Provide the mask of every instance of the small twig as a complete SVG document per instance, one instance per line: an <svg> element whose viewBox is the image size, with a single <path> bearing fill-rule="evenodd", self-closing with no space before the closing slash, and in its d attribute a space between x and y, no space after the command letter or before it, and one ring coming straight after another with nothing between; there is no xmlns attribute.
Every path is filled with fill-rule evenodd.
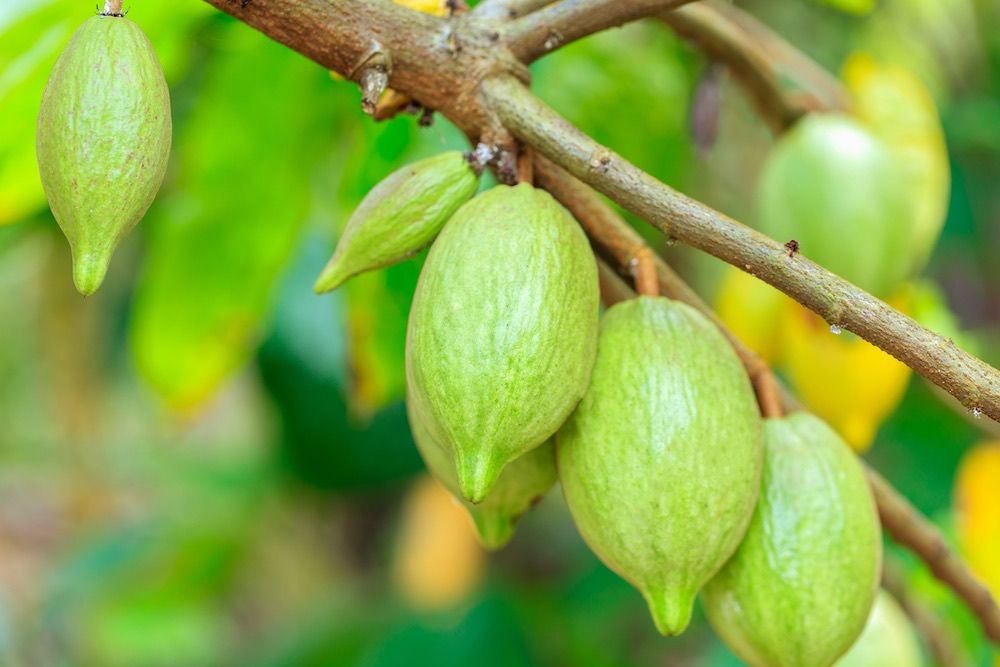
<svg viewBox="0 0 1000 667"><path fill-rule="evenodd" d="M966 662L960 654L954 638L935 615L909 593L902 575L892 562L885 561L883 565L882 586L893 596L910 619L918 632L925 640L928 648L935 659L935 663L941 667L965 667Z"/></svg>
<svg viewBox="0 0 1000 667"><path fill-rule="evenodd" d="M654 252L644 244L635 249L629 261L636 291L639 295L655 297L659 295L659 283L656 271Z"/></svg>
<svg viewBox="0 0 1000 667"><path fill-rule="evenodd" d="M104 4L104 9L102 15L109 16L119 17L123 16L122 6L123 4L123 0L106 0Z"/></svg>
<svg viewBox="0 0 1000 667"><path fill-rule="evenodd" d="M533 152L529 146L521 146L517 158L517 183L523 183L534 184L534 167Z"/></svg>
<svg viewBox="0 0 1000 667"><path fill-rule="evenodd" d="M985 636L995 643L1000 643L1000 609L989 591L971 572L965 563L951 550L938 530L926 519L877 472L869 468L867 473L883 526L896 542L914 552L927 564L934 576L950 587L966 604L979 620Z"/></svg>
<svg viewBox="0 0 1000 667"><path fill-rule="evenodd" d="M524 63L528 64L559 47L605 29L622 25L642 18L659 15L663 12L685 4L693 0L574 0L553 4L511 22L505 33L507 44L513 54Z"/></svg>

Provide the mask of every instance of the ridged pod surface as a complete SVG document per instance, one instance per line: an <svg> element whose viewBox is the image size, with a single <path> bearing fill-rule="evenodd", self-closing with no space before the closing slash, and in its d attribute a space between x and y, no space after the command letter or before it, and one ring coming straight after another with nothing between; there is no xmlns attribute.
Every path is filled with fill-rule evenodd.
<svg viewBox="0 0 1000 667"><path fill-rule="evenodd" d="M462 496L471 502L481 502L489 493L505 465L546 441L563 422L586 391L596 349L599 298L596 264L586 237L568 213L548 193L525 185L495 187L466 203L448 222L433 245L420 276L411 309L407 338L406 365L408 399L412 413L425 425L433 440L449 451L454 460Z"/></svg>
<svg viewBox="0 0 1000 667"><path fill-rule="evenodd" d="M860 123L845 115L823 114L802 119L776 143L765 165L758 190L758 213L761 230L782 242L796 238L803 255L881 298L888 296L898 288L912 264L911 213L904 182L886 146Z"/></svg>
<svg viewBox="0 0 1000 667"><path fill-rule="evenodd" d="M450 453L433 441L419 419L410 413L411 430L418 449L428 469L464 506L473 520L481 543L487 549L496 550L506 545L513 535L517 522L529 510L552 488L557 478L553 440L547 441L508 464L487 496L477 505L462 499L453 459Z"/></svg>
<svg viewBox="0 0 1000 667"><path fill-rule="evenodd" d="M657 629L664 635L678 635L688 626L696 593L735 551L749 522L758 495L762 455L759 410L743 366L717 328L691 307L663 298L641 297L614 305L606 313L601 324L597 358L588 391L579 406L557 435L557 463L566 500L580 534L608 566L643 592Z"/></svg>
<svg viewBox="0 0 1000 667"><path fill-rule="evenodd" d="M74 284L83 295L93 294L102 282L114 251L123 236L135 226L149 208L163 180L168 163L171 138L171 122L169 92L158 59L148 39L137 25L123 17L93 16L82 24L54 65L41 102L37 132L37 156L42 183L52 211L72 248Z"/></svg>
<svg viewBox="0 0 1000 667"><path fill-rule="evenodd" d="M836 667L919 667L923 664L919 644L914 629L905 613L891 596L883 590L879 592L865 627L858 639L847 653L836 663Z"/></svg>
<svg viewBox="0 0 1000 667"><path fill-rule="evenodd" d="M345 226L333 256L316 281L315 290L321 293L335 289L352 276L403 261L428 245L458 208L477 192L479 177L460 151L450 151L402 167L385 178L366 195Z"/></svg>
<svg viewBox="0 0 1000 667"><path fill-rule="evenodd" d="M852 451L830 427L814 416L800 411L781 419L764 420L765 461L760 500L743 543L730 561L703 589L704 608L713 628L734 653L752 667L829 667L854 643L865 625L878 587L881 558L880 530L874 503L863 472Z"/></svg>

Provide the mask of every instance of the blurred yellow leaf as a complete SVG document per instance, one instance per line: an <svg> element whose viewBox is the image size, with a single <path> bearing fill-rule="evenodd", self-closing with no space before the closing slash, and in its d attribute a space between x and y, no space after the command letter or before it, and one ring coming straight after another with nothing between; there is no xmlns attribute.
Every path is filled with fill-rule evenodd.
<svg viewBox="0 0 1000 667"><path fill-rule="evenodd" d="M971 568L984 582L994 595L1000 596L1000 440L978 445L966 454L958 471L955 490L955 505L957 516L957 528L960 547Z"/></svg>
<svg viewBox="0 0 1000 667"><path fill-rule="evenodd" d="M843 69L843 78L854 97L854 112L888 147L905 190L909 193L912 210L912 242L914 246L911 274L923 268L937 241L946 218L950 191L950 175L948 154L943 130L935 103L929 91L913 73L901 66L879 62L868 54L857 52L848 59Z"/></svg>
<svg viewBox="0 0 1000 667"><path fill-rule="evenodd" d="M781 314L794 302L778 290L745 272L733 267L728 267L717 296L716 307L718 315L726 325L739 339L770 363L778 357L780 345Z"/></svg>
<svg viewBox="0 0 1000 667"><path fill-rule="evenodd" d="M438 16L446 16L449 12L448 4L447 0L393 0L396 4L410 8L421 12Z"/></svg>
<svg viewBox="0 0 1000 667"><path fill-rule="evenodd" d="M422 476L411 488L404 500L401 525L393 570L393 579L398 590L414 607L427 610L447 608L465 599L481 579L484 562L484 553L478 542L474 528L465 510L445 488L428 476Z"/></svg>
<svg viewBox="0 0 1000 667"><path fill-rule="evenodd" d="M798 304L791 303L781 318L783 326L781 363L798 395L811 410L830 423L856 451L864 451L870 446L881 423L899 405L911 374L908 367L865 341L845 331L835 335L830 324ZM890 300L890 304L904 312L909 310L904 296Z"/></svg>

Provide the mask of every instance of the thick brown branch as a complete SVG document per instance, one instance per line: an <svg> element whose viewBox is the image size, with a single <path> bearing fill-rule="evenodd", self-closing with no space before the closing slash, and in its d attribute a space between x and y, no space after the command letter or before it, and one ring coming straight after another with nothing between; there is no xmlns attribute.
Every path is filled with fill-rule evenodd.
<svg viewBox="0 0 1000 667"><path fill-rule="evenodd" d="M559 47L594 33L639 19L656 15L687 3L692 0L562 0L511 23L505 32L506 43L517 58L527 64Z"/></svg>
<svg viewBox="0 0 1000 667"><path fill-rule="evenodd" d="M965 563L950 549L939 531L885 480L875 471L867 469L868 477L878 508L883 527L895 541L911 550L923 559L936 577L945 583L961 597L980 621L985 635L995 643L1000 643L1000 608L988 590L968 569Z"/></svg>
<svg viewBox="0 0 1000 667"><path fill-rule="evenodd" d="M415 11L386 0L256 0L244 6L239 0L204 0L327 68L356 81L367 71L364 67L377 52L392 63L387 85L429 109L440 111L475 141L480 138L495 143L494 131L501 132L483 108L476 89L476 82L494 73L505 70L525 79L528 72L499 44L500 34L491 23L478 21L468 13L453 18L441 18Z"/></svg>
<svg viewBox="0 0 1000 667"><path fill-rule="evenodd" d="M1000 421L1000 371L958 348L953 341L929 331L885 303L799 254L790 257L782 242L776 241L670 188L572 126L518 82L505 76L483 82L483 92L488 105L516 137L530 145L537 151L667 234L717 257L771 284L834 324L852 332L884 350L957 398L965 407Z"/></svg>

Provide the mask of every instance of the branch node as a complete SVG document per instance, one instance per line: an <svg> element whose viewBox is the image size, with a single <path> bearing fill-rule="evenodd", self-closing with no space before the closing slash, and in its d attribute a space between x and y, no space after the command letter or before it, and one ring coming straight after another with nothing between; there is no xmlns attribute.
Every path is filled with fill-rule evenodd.
<svg viewBox="0 0 1000 667"><path fill-rule="evenodd" d="M387 88L391 69L391 59L388 53L384 52L379 43L373 42L366 53L361 57L356 65L350 73L349 78L358 82L362 93L362 108L365 113L374 117L380 99Z"/></svg>

